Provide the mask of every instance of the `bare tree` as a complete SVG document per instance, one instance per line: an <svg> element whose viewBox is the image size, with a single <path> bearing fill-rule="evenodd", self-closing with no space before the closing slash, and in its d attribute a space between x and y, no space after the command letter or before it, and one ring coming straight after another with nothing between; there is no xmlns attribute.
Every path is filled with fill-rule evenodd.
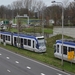
<svg viewBox="0 0 75 75"><path fill-rule="evenodd" d="M70 22L75 26L75 2L71 2L69 6L68 5L68 10L67 11Z"/></svg>
<svg viewBox="0 0 75 75"><path fill-rule="evenodd" d="M48 20L53 19L55 23L53 24L58 25L61 18L61 14L62 10L61 12L62 8L61 7L57 5L52 5L54 6L51 6L47 8L46 7L45 13L45 17L48 19L46 20L50 19Z"/></svg>
<svg viewBox="0 0 75 75"><path fill-rule="evenodd" d="M5 15L4 17L5 13L5 9L6 7L2 5L0 8L0 16L1 18L5 18Z"/></svg>

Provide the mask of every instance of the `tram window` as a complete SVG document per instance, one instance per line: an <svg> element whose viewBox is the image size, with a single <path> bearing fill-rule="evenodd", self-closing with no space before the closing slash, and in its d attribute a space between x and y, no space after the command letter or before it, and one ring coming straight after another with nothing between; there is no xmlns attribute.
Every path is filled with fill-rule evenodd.
<svg viewBox="0 0 75 75"><path fill-rule="evenodd" d="M33 49L34 47L34 40L33 42Z"/></svg>
<svg viewBox="0 0 75 75"><path fill-rule="evenodd" d="M67 47L65 46L63 46L63 54L67 55Z"/></svg>
<svg viewBox="0 0 75 75"><path fill-rule="evenodd" d="M10 41L10 36L8 36L8 41Z"/></svg>
<svg viewBox="0 0 75 75"><path fill-rule="evenodd" d="M7 34L6 36L6 41L7 39Z"/></svg>
<svg viewBox="0 0 75 75"><path fill-rule="evenodd" d="M57 51L59 54L59 45L57 45Z"/></svg>
<svg viewBox="0 0 75 75"><path fill-rule="evenodd" d="M31 40L28 40L28 46L31 46Z"/></svg>
<svg viewBox="0 0 75 75"><path fill-rule="evenodd" d="M14 42L16 42L16 37L14 37Z"/></svg>
<svg viewBox="0 0 75 75"><path fill-rule="evenodd" d="M68 51L74 51L75 49L75 48L69 47Z"/></svg>
<svg viewBox="0 0 75 75"><path fill-rule="evenodd" d="M24 39L24 45L27 45L27 39Z"/></svg>

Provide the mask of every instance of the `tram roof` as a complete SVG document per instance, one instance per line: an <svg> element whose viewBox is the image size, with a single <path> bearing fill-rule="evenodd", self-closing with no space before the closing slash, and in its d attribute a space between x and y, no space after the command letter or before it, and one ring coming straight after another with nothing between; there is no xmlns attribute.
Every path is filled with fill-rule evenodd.
<svg viewBox="0 0 75 75"><path fill-rule="evenodd" d="M36 37L31 35L21 34L14 33L13 35L16 36L24 37L31 38L36 38Z"/></svg>
<svg viewBox="0 0 75 75"><path fill-rule="evenodd" d="M0 33L5 34L11 35L12 33L15 37L16 36L24 37L37 39L40 38L44 38L44 36L37 36L26 34L21 34L23 33L17 34L19 33L14 33L10 32L0 31Z"/></svg>
<svg viewBox="0 0 75 75"><path fill-rule="evenodd" d="M63 40L63 44L65 44L75 46L75 40ZM62 43L62 40L56 40L56 43Z"/></svg>
<svg viewBox="0 0 75 75"><path fill-rule="evenodd" d="M5 34L11 34L11 32L6 32L0 31L0 33Z"/></svg>

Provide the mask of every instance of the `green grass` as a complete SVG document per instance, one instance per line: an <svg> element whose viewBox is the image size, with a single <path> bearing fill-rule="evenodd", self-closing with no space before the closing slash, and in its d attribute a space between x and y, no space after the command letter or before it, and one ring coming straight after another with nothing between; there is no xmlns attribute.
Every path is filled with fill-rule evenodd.
<svg viewBox="0 0 75 75"><path fill-rule="evenodd" d="M53 44L55 44L55 42L57 39L61 39L62 38L61 35L59 35L46 39L47 41L47 45L46 43L47 49L46 53L39 53L41 54L33 52L27 50L19 49L13 46L8 45L4 46L3 44L0 44L1 47L8 49L16 53L20 54L24 56L26 56L30 58L32 58L41 62L45 63L49 65L54 66L63 70L75 73L75 64L70 65L72 64L69 62L64 61L64 64L62 68L61 64L61 60L58 59L54 57L54 51ZM70 37L64 36L64 38L72 38Z"/></svg>
<svg viewBox="0 0 75 75"><path fill-rule="evenodd" d="M33 28L35 27L32 27L28 28L24 28L22 31L26 33L28 32L29 33L42 33L42 29L39 27L37 27ZM53 33L53 29L48 28L44 28L44 33L48 34L52 34ZM11 32L18 32L17 28L11 28Z"/></svg>
<svg viewBox="0 0 75 75"><path fill-rule="evenodd" d="M11 28L11 32L18 32L17 28Z"/></svg>
<svg viewBox="0 0 75 75"><path fill-rule="evenodd" d="M45 28L44 27L44 32L48 34L52 34L53 33L53 29Z"/></svg>

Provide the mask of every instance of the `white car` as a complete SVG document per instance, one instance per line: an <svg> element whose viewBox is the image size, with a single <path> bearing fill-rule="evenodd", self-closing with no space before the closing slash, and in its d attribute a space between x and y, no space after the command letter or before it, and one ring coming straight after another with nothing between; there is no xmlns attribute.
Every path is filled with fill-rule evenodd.
<svg viewBox="0 0 75 75"><path fill-rule="evenodd" d="M11 27L17 27L17 24L12 24Z"/></svg>

